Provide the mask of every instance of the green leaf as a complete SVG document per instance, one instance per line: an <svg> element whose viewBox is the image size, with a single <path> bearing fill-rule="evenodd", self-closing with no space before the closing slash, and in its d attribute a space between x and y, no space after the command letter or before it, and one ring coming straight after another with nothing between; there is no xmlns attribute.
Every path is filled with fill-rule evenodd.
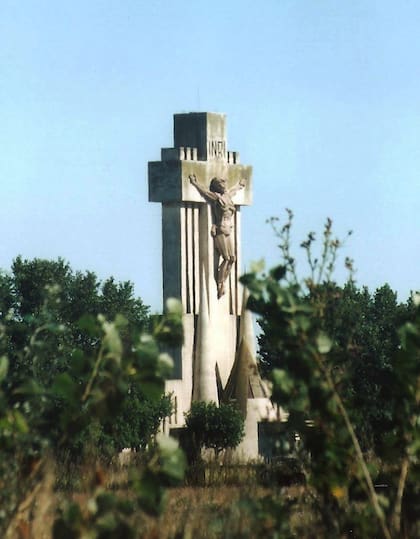
<svg viewBox="0 0 420 539"><path fill-rule="evenodd" d="M34 395L43 395L45 392L44 388L33 378L29 378L22 383L14 392L15 394Z"/></svg>
<svg viewBox="0 0 420 539"><path fill-rule="evenodd" d="M160 450L163 454L170 454L176 450L178 449L179 445L178 441L174 438L161 433L159 433L156 437L156 441Z"/></svg>
<svg viewBox="0 0 420 539"><path fill-rule="evenodd" d="M161 375L165 378L169 378L173 371L174 365L173 359L172 358L169 354L165 353L161 353L158 357L158 367Z"/></svg>
<svg viewBox="0 0 420 539"><path fill-rule="evenodd" d="M102 324L102 328L105 334L103 341L105 346L107 350L107 356L115 360L119 364L120 364L123 349L121 339L117 328L115 323L109 322L98 316L98 318Z"/></svg>
<svg viewBox="0 0 420 539"><path fill-rule="evenodd" d="M186 466L186 461L185 456L182 450L178 448L178 449L173 452L169 455L166 455L162 460L161 469L164 474L169 478L178 482L182 481L184 477Z"/></svg>
<svg viewBox="0 0 420 539"><path fill-rule="evenodd" d="M96 522L97 527L101 532L105 532L107 535L115 531L118 525L116 517L112 512L108 512L98 518Z"/></svg>
<svg viewBox="0 0 420 539"><path fill-rule="evenodd" d="M251 262L250 267L250 272L253 273L258 273L262 272L265 268L265 263L264 259L259 259L261 260Z"/></svg>
<svg viewBox="0 0 420 539"><path fill-rule="evenodd" d="M19 433L25 434L29 432L29 428L26 420L22 414L18 411L16 409L13 413L14 422Z"/></svg>
<svg viewBox="0 0 420 539"><path fill-rule="evenodd" d="M6 377L8 372L9 362L7 357L5 356L1 356L0 359L0 382L2 382Z"/></svg>
<svg viewBox="0 0 420 539"><path fill-rule="evenodd" d="M163 488L160 484L159 480L150 470L146 470L135 487L140 505L142 509L150 514L155 515L159 514L162 509Z"/></svg>
<svg viewBox="0 0 420 539"><path fill-rule="evenodd" d="M324 354L325 354L329 353L332 347L332 342L330 338L324 333L319 333L316 339L316 343L317 347L319 353Z"/></svg>
<svg viewBox="0 0 420 539"><path fill-rule="evenodd" d="M76 383L70 376L68 373L62 373L56 377L53 384L51 388L51 392L57 396L65 399L71 401L76 398L79 391L79 389Z"/></svg>
<svg viewBox="0 0 420 539"><path fill-rule="evenodd" d="M77 503L73 502L72 501L67 507L64 513L64 521L71 526L75 526L82 521L82 513L80 507Z"/></svg>
<svg viewBox="0 0 420 539"><path fill-rule="evenodd" d="M90 315L86 314L81 317L78 322L77 325L80 329L85 331L91 336L96 336L98 332L98 326L96 318L92 315Z"/></svg>
<svg viewBox="0 0 420 539"><path fill-rule="evenodd" d="M182 304L178 299L171 297L166 300L166 313L175 315L182 316Z"/></svg>
<svg viewBox="0 0 420 539"><path fill-rule="evenodd" d="M117 314L114 322L116 328L120 330L128 326L128 321L126 317L121 314Z"/></svg>
<svg viewBox="0 0 420 539"><path fill-rule="evenodd" d="M281 369L274 369L272 372L272 380L275 387L280 389L283 393L288 394L291 392L294 386L294 383L285 370Z"/></svg>
<svg viewBox="0 0 420 539"><path fill-rule="evenodd" d="M161 458L161 471L169 478L180 482L184 476L186 466L186 462L184 454L178 447L178 443L174 438L160 434L156 437Z"/></svg>
<svg viewBox="0 0 420 539"><path fill-rule="evenodd" d="M287 268L282 265L280 265L275 267L270 270L269 275L274 279L278 281L279 281L285 277L287 272Z"/></svg>

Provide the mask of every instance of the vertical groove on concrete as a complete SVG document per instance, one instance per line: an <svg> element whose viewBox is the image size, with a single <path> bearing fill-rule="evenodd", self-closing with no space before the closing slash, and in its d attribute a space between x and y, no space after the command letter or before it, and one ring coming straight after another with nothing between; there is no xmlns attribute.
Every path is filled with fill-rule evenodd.
<svg viewBox="0 0 420 539"><path fill-rule="evenodd" d="M186 283L187 305L186 303L187 311L185 312L189 313L193 312L193 243L193 235L192 231L193 227L191 211L191 205L187 202L185 209L185 213L186 249L186 262L185 266L186 276Z"/></svg>
<svg viewBox="0 0 420 539"><path fill-rule="evenodd" d="M193 247L194 251L193 256L193 271L194 289L193 287L194 295L194 314L198 314L199 310L200 285L199 262L199 207L195 204L193 204Z"/></svg>
<svg viewBox="0 0 420 539"><path fill-rule="evenodd" d="M187 304L186 281L186 276L185 271L183 271L184 262L186 255L186 239L184 235L185 228L185 211L183 205L179 205L178 209L180 216L180 228L179 233L181 240L180 239L181 247L181 266L180 270L181 276L181 294L182 304L185 309Z"/></svg>
<svg viewBox="0 0 420 539"><path fill-rule="evenodd" d="M239 235L240 231L238 229L238 214L239 208L237 208L237 212L234 215L234 236L233 240L234 242L234 246L235 262L232 269L233 279L233 302L234 306L232 310L231 314L237 315L239 314L238 309L238 291L237 287L238 277L238 263L239 251L238 247L239 241Z"/></svg>

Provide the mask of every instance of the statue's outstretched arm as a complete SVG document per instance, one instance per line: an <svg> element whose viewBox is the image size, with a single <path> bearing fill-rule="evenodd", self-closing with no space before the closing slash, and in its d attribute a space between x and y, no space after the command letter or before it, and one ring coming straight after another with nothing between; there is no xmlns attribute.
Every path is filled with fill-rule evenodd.
<svg viewBox="0 0 420 539"><path fill-rule="evenodd" d="M195 174L193 174L189 176L190 183L195 186L199 193L205 198L211 201L213 201L217 199L217 195L214 193L210 191L201 185L198 181Z"/></svg>
<svg viewBox="0 0 420 539"><path fill-rule="evenodd" d="M241 179L240 181L231 188L230 187L229 192L230 196L234 196L235 194L246 186L246 181L245 179Z"/></svg>

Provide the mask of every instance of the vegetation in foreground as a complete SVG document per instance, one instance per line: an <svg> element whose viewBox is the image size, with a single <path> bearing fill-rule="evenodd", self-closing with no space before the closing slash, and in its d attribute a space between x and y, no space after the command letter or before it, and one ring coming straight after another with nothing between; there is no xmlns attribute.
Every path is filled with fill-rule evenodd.
<svg viewBox="0 0 420 539"><path fill-rule="evenodd" d="M147 311L140 301L133 299L131 284L117 285L110 279L100 286L93 274L73 274L61 260L56 263L37 260L30 262L17 259L11 276L2 274L1 288L0 435L2 454L0 462L0 533L4 534L26 504L36 503L38 493L53 475L62 476L55 463L81 463L89 459L89 452L105 460L119 451L127 441L127 436L135 436L139 448L149 447L142 466L134 471L129 483L135 499L123 499L103 489L98 470L98 481L89 483L89 490L84 493L92 501L88 512L69 495L63 499L53 526L53 537L131 537L134 533L126 517L140 505L149 511L158 511L161 504L164 487L179 482L183 477L185 465L184 456L174 440L163 437L151 438L156 432L162 417L168 413L168 400L164 395L164 382L172 367L171 360L162 350L163 345L172 346L182 342L182 326L178 301L168 302L166 315L155 320L146 332L145 316ZM80 319L79 305L88 297L91 301L90 309ZM114 307L123 312L110 321L98 309L105 311L110 316Z"/></svg>
<svg viewBox="0 0 420 539"><path fill-rule="evenodd" d="M272 383L272 400L289 412L288 427L301 441L297 456L305 471L308 486L316 493L317 514L321 520L325 533L337 537L352 534L363 537L402 537L420 535L419 516L420 384L420 296L402 312L401 328L395 325L400 315L386 287L380 290L374 300L361 312L377 314L370 320L358 319L356 310L348 307L358 297L351 278L345 290L339 289L331 279L341 241L333 236L331 219L326 221L319 256L314 255L315 234L311 232L301 246L306 252L310 275L302 282L298 281L294 257L290 253L290 233L293 215L289 210L287 223L281 227L272 222L280 243L282 263L265 274L260 267L242 277L242 281L250 291L248 307L260 316L262 331L261 344L266 356L266 371ZM386 483L387 489L379 493L374 483ZM352 271L352 261L346 260L347 267Z"/></svg>
<svg viewBox="0 0 420 539"><path fill-rule="evenodd" d="M260 346L264 372L273 385L273 401L289 411L289 440L301 441L289 447L289 459L281 458L269 465L229 466L203 466L197 475L185 472L185 457L175 441L155 435L157 423L169 410L162 391L172 363L163 350L165 345L179 344L183 336L179 304L170 301L165 317L151 321L142 303L132 299L131 287L109 281L106 289L93 274L75 274L63 263L16 261L13 275L2 274L0 280L0 392L1 491L0 532L7 537L101 538L136 537L381 537L419 537L419 497L420 307L417 301L398 306L390 287L383 287L373 297L365 290L358 290L351 279L343 289L331 281L340 241L332 235L331 221L327 221L318 258L313 253L315 238L312 232L301 246L306 251L311 275L300 283L290 248L291 211L283 228L272 222L280 241L281 265L267 272L256 267L242 279L250 291L249 307L259 315L262 331ZM126 441L140 449L133 464L121 470L110 458ZM136 397L146 423L129 423L141 415L130 397ZM219 445L207 445L220 454ZM123 315L111 311L115 305Z"/></svg>
<svg viewBox="0 0 420 539"><path fill-rule="evenodd" d="M188 485L167 488L165 494L165 509L159 514L139 509L123 513L126 527L116 532L115 499L135 500L135 494L130 483L130 476L137 472L142 463L121 467L117 465L99 467L96 460L93 466L86 464L64 471L61 465L58 474L46 474L42 484L36 493L36 499L26 499L26 505L22 505L13 522L13 537L25 529L31 530L27 537L50 538L53 525L57 518L57 509L70 508L64 516L79 524L78 530L87 537L95 536L104 537L130 537L127 530L131 529L134 537L167 539L176 537L212 539L221 538L249 539L259 537L284 537L280 533L282 528L291 526L292 536L304 537L305 523L302 519L302 511L305 511L306 524L314 522L314 516L310 510L310 499L303 486L286 486L259 484L258 477L261 470L246 466L229 468L231 473L227 475L219 463L208 466L207 485L196 486ZM60 537L75 537L64 533L62 528L56 528L56 534ZM286 520L284 508L290 504L291 508L290 514ZM81 511L77 510L73 503L77 504ZM98 515L94 511L99 504ZM53 483L59 479L60 485ZM108 524L108 536L106 530Z"/></svg>

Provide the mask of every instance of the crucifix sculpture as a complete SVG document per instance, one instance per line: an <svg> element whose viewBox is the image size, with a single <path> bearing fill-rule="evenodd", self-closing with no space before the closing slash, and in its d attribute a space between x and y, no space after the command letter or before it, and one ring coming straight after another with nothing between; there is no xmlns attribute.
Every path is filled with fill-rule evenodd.
<svg viewBox="0 0 420 539"><path fill-rule="evenodd" d="M198 181L195 174L189 176L190 181L204 198L211 203L213 211L213 222L211 234L214 239L214 245L219 258L223 258L221 262L217 261L217 271L216 275L217 289L217 294L219 299L225 292L225 283L230 273L236 258L234 243L232 239L234 232L234 216L236 212L235 205L232 198L240 189L244 188L246 183L243 179L235 185L229 189L225 179L216 177L211 180L210 185L208 189L201 185Z"/></svg>
<svg viewBox="0 0 420 539"><path fill-rule="evenodd" d="M245 419L245 437L238 451L245 460L257 458L259 453L259 422L278 418L278 411L273 408L264 385L259 376L255 356L255 343L251 313L244 308L246 302L239 283L241 246L240 233L241 206L252 204L252 167L239 164L239 153L227 151L225 115L212 113L189 113L174 115L174 148L162 148L161 161L149 162L149 201L162 203L162 242L163 298L176 297L181 300L183 312L184 342L182 348L169 350L174 359L175 371L172 379L165 382L166 392L171 395L173 410L169 423L164 428L168 432L182 428L184 424L184 413L190 409L192 401L236 402Z"/></svg>
<svg viewBox="0 0 420 539"><path fill-rule="evenodd" d="M149 201L162 203L162 238L163 300L173 296L181 299L183 309L184 345L180 350L170 350L175 362L174 379L168 382L168 390L173 392L175 401L172 425L183 424L183 413L189 409L192 400L218 401L228 381L238 348L240 319L242 310L242 294L239 281L241 248L240 233L241 206L252 204L252 167L240 164L238 152L227 151L226 122L225 115L212 113L187 113L174 115L174 148L162 148L161 161L149 162Z"/></svg>

